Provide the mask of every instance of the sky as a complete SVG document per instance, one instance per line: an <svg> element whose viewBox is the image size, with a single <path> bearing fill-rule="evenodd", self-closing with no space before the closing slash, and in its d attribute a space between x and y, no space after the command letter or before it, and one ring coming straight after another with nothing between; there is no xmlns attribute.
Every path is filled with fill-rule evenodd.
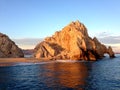
<svg viewBox="0 0 120 90"><path fill-rule="evenodd" d="M120 37L120 0L0 0L0 32L6 34L22 48L32 48L36 45L33 44L39 43L39 40L52 35L56 31L60 30L65 26L71 22L74 21L78 20L83 23L87 27L89 35L92 37L96 36L101 41L107 45L111 45L116 48L116 47L120 49L120 38L116 39L116 37ZM29 42L24 44L23 42ZM111 38L113 39L111 41L110 37ZM117 39L117 42L113 42L116 41Z"/></svg>

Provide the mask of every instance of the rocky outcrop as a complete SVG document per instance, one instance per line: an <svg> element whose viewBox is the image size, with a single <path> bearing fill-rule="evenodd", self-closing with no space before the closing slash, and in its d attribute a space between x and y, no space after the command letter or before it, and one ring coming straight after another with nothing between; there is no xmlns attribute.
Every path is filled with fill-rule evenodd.
<svg viewBox="0 0 120 90"><path fill-rule="evenodd" d="M107 52L109 54L110 58L114 58L115 56L111 46L109 46Z"/></svg>
<svg viewBox="0 0 120 90"><path fill-rule="evenodd" d="M81 60L96 60L100 58L103 58L105 53L107 53L111 56L114 56L114 54L112 50L112 48L108 49L107 49L105 45L101 44L97 39L98 38L93 38L93 39L88 35L86 27L81 23L78 21L74 22L72 22L68 25L65 27L60 31L55 32L55 34L51 37L49 37L45 38L45 40L37 45L34 50L35 52L34 56L37 58L55 59L64 59Z"/></svg>
<svg viewBox="0 0 120 90"><path fill-rule="evenodd" d="M10 41L9 37L4 34L0 33L0 58L13 57L24 57L24 55L21 49L19 48L17 47L19 46L15 45L15 44L11 39Z"/></svg>

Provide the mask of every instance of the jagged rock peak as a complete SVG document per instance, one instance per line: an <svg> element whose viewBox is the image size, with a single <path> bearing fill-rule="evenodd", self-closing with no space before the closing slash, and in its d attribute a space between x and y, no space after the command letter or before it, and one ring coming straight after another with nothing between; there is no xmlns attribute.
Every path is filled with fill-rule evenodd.
<svg viewBox="0 0 120 90"><path fill-rule="evenodd" d="M14 57L24 57L24 55L21 49L10 39L7 35L0 33L0 58Z"/></svg>
<svg viewBox="0 0 120 90"><path fill-rule="evenodd" d="M88 36L87 29L83 23L82 23L78 20L74 22L72 22L65 27L66 28L68 28L69 26L70 30L75 30L79 31L86 36L87 34ZM64 30L64 29L63 28L63 30Z"/></svg>
<svg viewBox="0 0 120 90"><path fill-rule="evenodd" d="M70 26L68 25L73 26L79 27L78 26L80 27L83 26L85 27L84 24L77 20L75 21L73 21L67 25Z"/></svg>
<svg viewBox="0 0 120 90"><path fill-rule="evenodd" d="M74 21L76 22L72 21L69 25L73 25L80 26L81 24L84 25L78 20Z"/></svg>

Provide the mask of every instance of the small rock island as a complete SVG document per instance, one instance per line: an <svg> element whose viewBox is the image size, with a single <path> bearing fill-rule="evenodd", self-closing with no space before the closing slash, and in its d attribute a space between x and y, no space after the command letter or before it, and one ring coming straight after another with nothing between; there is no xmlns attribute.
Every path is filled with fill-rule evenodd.
<svg viewBox="0 0 120 90"><path fill-rule="evenodd" d="M24 57L24 55L21 49L10 39L7 35L0 33L0 58L13 58Z"/></svg>
<svg viewBox="0 0 120 90"><path fill-rule="evenodd" d="M53 36L45 38L44 41L40 42L34 49L35 52L34 57L40 59L46 59L55 60L59 59L66 60L95 60L103 58L105 53L109 54L110 58L111 58L115 57L112 49L109 45L108 49L104 44L102 44L98 41L96 37L92 38L88 35L87 29L84 24L83 24L78 21L74 21L76 22L71 22L70 24L66 26L60 31L55 32L55 34Z"/></svg>

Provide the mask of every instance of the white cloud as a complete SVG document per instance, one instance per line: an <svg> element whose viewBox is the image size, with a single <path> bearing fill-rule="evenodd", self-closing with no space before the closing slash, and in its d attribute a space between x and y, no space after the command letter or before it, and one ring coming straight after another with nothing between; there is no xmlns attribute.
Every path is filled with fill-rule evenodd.
<svg viewBox="0 0 120 90"><path fill-rule="evenodd" d="M12 39L20 48L25 49L34 49L34 47L44 39L41 38L25 38L21 39Z"/></svg>
<svg viewBox="0 0 120 90"><path fill-rule="evenodd" d="M97 38L99 39L99 41L108 46L111 46L112 47L114 52L120 52L120 36L108 36L110 35L104 36L104 34L102 38L102 36Z"/></svg>
<svg viewBox="0 0 120 90"><path fill-rule="evenodd" d="M100 37L99 40L104 43L107 44L119 44L120 42L120 36L108 36L104 37Z"/></svg>

